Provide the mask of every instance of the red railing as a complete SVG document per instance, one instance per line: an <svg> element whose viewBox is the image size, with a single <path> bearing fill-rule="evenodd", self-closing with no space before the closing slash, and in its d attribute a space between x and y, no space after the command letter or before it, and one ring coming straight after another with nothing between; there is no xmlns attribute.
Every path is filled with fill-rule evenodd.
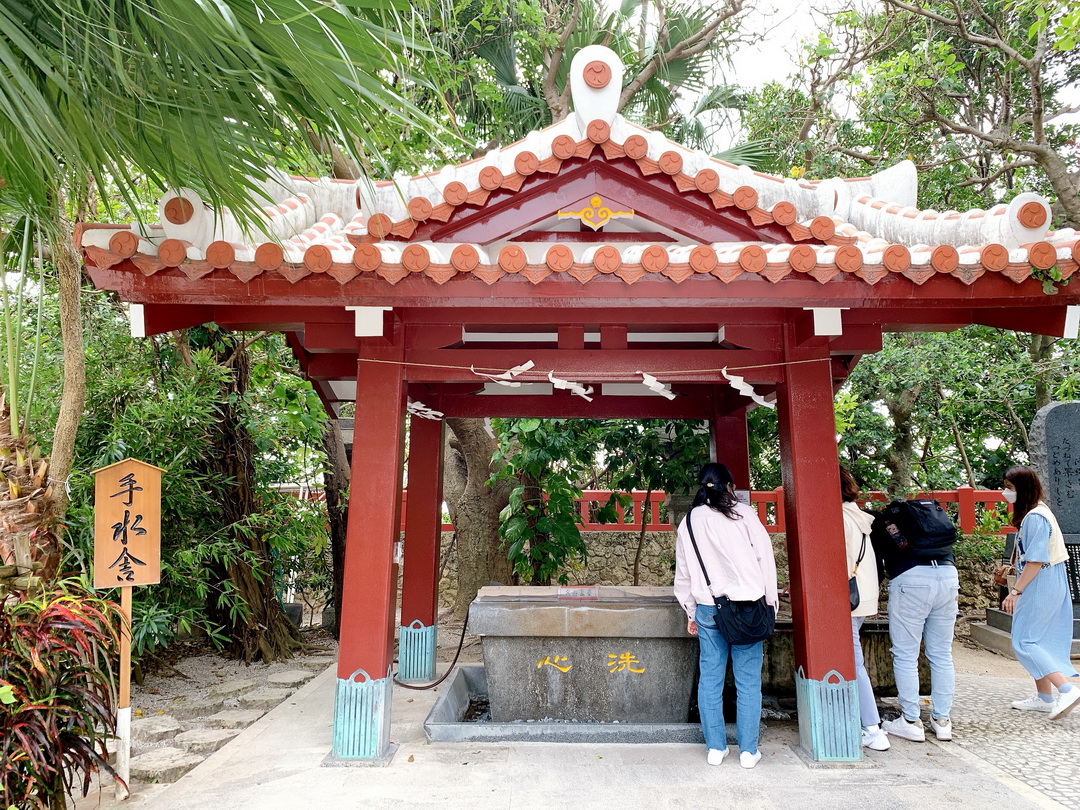
<svg viewBox="0 0 1080 810"><path fill-rule="evenodd" d="M644 514L646 531L673 531L667 514L665 492L652 492L649 497L649 506L645 507L645 491L628 492L633 502L627 507L616 506L620 523L601 523L596 520L597 511L608 502L610 491L584 491L578 503L582 531L640 531ZM990 508L1008 507L998 490L977 490L965 485L955 490L935 491L918 494L920 498L930 497L942 503L952 514L963 534L972 534L976 529L981 513ZM773 490L751 492L750 502L768 531L778 533L787 531L783 504L783 487ZM868 502L887 502L890 498L883 492L870 492L860 504ZM402 530L404 526L405 502L408 494L404 492L402 506ZM443 531L453 531L453 523L442 523Z"/></svg>

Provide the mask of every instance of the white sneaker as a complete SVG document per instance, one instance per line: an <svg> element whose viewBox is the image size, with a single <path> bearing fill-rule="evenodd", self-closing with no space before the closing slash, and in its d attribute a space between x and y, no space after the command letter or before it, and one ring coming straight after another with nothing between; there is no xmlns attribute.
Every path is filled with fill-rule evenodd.
<svg viewBox="0 0 1080 810"><path fill-rule="evenodd" d="M921 742L925 740L925 729L920 722L912 723L908 721L902 715L894 720L884 721L881 725L884 730L890 735L895 736L912 741Z"/></svg>
<svg viewBox="0 0 1080 810"><path fill-rule="evenodd" d="M931 717L931 727L938 741L952 741L952 728L950 718L937 718Z"/></svg>
<svg viewBox="0 0 1080 810"><path fill-rule="evenodd" d="M743 769L753 769L759 762L762 756L761 752L751 753L743 750L740 755L740 764Z"/></svg>
<svg viewBox="0 0 1080 810"><path fill-rule="evenodd" d="M1038 695L1026 699L1012 702L1011 707L1018 710L1049 713L1053 711L1055 705L1054 701L1048 702L1045 701Z"/></svg>
<svg viewBox="0 0 1080 810"><path fill-rule="evenodd" d="M882 751L889 750L890 744L887 733L880 728L874 731L866 730L862 730L862 746L877 751Z"/></svg>
<svg viewBox="0 0 1080 810"><path fill-rule="evenodd" d="M1074 684L1070 692L1063 694L1059 694L1057 701L1049 715L1049 720L1056 720L1066 716L1070 713L1080 700L1080 687Z"/></svg>
<svg viewBox="0 0 1080 810"><path fill-rule="evenodd" d="M708 749L707 758L708 765L715 766L720 765L728 753L728 749L726 747L723 749Z"/></svg>

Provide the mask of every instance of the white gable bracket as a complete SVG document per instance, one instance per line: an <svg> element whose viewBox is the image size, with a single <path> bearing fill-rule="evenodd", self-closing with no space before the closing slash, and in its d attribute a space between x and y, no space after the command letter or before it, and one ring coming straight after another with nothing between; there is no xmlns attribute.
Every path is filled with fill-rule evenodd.
<svg viewBox="0 0 1080 810"><path fill-rule="evenodd" d="M1066 317L1063 337L1073 339L1077 338L1080 331L1080 305L1069 305L1066 310Z"/></svg>
<svg viewBox="0 0 1080 810"><path fill-rule="evenodd" d="M392 311L392 307L378 307L346 306L346 311L353 311L355 316L354 331L356 337L383 337L383 312Z"/></svg>
<svg viewBox="0 0 1080 810"><path fill-rule="evenodd" d="M815 336L839 336L843 333L841 312L846 308L815 308L805 307L804 310L809 311L813 314L814 332Z"/></svg>
<svg viewBox="0 0 1080 810"><path fill-rule="evenodd" d="M133 303L128 305L128 314L130 329L131 338L146 338L144 305Z"/></svg>

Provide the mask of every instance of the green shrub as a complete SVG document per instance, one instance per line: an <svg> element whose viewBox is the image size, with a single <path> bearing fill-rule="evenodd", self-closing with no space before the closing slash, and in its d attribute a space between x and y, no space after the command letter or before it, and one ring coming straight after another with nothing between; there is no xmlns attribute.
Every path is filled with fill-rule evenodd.
<svg viewBox="0 0 1080 810"><path fill-rule="evenodd" d="M994 509L987 509L979 517L975 532L970 535L961 535L954 547L954 553L961 557L988 562L996 561L1002 557L1005 541L1005 537L997 532L1009 524L1009 515L1004 512L999 513Z"/></svg>

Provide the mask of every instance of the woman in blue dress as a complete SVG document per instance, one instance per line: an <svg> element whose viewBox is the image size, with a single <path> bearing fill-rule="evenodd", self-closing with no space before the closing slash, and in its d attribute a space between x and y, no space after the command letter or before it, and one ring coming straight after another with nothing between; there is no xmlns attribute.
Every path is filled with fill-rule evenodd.
<svg viewBox="0 0 1080 810"><path fill-rule="evenodd" d="M1068 557L1060 527L1045 501L1041 483L1035 471L1029 467L1017 466L1006 471L1003 497L1014 505L1013 525L1018 527L1017 580L1002 604L1002 610L1013 614L1012 643L1016 657L1034 679L1037 693L1034 697L1011 703L1017 710L1047 712L1051 721L1064 717L1080 702L1080 685L1070 684L1067 679L1078 675L1070 662L1073 614L1065 562ZM1057 701L1053 696L1054 686L1058 691Z"/></svg>

